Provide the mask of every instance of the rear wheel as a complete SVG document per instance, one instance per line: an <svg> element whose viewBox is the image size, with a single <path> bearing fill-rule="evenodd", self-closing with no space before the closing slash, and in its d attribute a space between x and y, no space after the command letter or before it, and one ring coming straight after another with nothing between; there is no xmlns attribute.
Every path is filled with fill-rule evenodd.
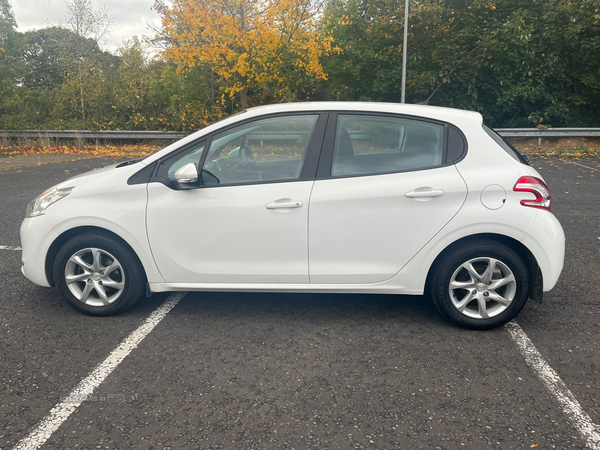
<svg viewBox="0 0 600 450"><path fill-rule="evenodd" d="M516 252L508 247L495 241L482 240L467 243L448 252L434 267L430 287L430 293L435 304L444 317L461 327L475 329L491 329L502 325L513 319L521 310L527 302L529 282L529 273L525 264Z"/></svg>
<svg viewBox="0 0 600 450"><path fill-rule="evenodd" d="M54 263L53 274L56 285L62 297L74 308L87 314L100 316L118 314L133 305L141 296L144 290L145 280L143 271L138 260L122 243L107 235L92 233L83 233L68 241L58 253Z"/></svg>

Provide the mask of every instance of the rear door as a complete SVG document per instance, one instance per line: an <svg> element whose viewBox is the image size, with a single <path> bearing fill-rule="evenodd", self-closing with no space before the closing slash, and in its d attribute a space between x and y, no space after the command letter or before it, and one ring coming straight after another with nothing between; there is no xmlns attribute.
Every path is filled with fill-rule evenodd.
<svg viewBox="0 0 600 450"><path fill-rule="evenodd" d="M334 283L343 284L377 283L391 278L430 240L447 224L460 209L467 195L467 187L452 162L460 158L466 150L466 144L460 132L449 125L424 119L371 113L331 114L310 204L309 243L310 282L318 284Z"/></svg>

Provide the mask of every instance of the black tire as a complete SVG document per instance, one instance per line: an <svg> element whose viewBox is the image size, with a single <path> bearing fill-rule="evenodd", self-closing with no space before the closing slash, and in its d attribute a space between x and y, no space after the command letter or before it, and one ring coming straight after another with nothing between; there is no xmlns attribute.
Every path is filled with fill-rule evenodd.
<svg viewBox="0 0 600 450"><path fill-rule="evenodd" d="M87 232L76 236L64 244L55 258L53 269L53 274L56 286L60 294L71 307L85 314L96 316L105 316L118 314L129 308L141 297L144 292L146 280L144 271L138 259L124 243L106 234ZM120 267L117 271L117 278L123 282L122 290L114 301L104 306L96 306L83 303L72 293L65 278L65 269L70 258L78 252L87 248L96 248L106 252L118 260ZM80 282L84 287L86 282ZM95 291L96 296L100 295Z"/></svg>
<svg viewBox="0 0 600 450"><path fill-rule="evenodd" d="M434 266L431 273L429 285L429 292L436 307L447 320L463 328L481 330L492 329L503 325L516 317L526 304L528 298L529 280L529 272L526 265L516 252L507 246L492 240L477 240L456 246L448 250ZM450 281L455 273L464 263L477 258L495 258L508 267L514 276L516 288L512 302L503 311L496 315L488 318L477 318L469 317L457 309L452 301L450 293ZM493 304L502 307L500 303L494 302ZM473 306L477 303L468 303ZM468 295L469 290L465 289Z"/></svg>

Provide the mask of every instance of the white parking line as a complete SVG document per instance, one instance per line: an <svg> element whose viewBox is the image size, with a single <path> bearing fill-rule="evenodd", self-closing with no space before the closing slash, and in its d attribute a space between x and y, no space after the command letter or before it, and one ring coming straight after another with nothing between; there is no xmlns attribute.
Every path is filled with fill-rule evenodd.
<svg viewBox="0 0 600 450"><path fill-rule="evenodd" d="M572 161L564 160L563 161L563 162L572 164L592 170L597 171L598 173L599 169L591 167L578 163Z"/></svg>
<svg viewBox="0 0 600 450"><path fill-rule="evenodd" d="M587 448L594 450L600 450L600 428L594 424L589 416L583 409L580 404L561 379L554 369L551 368L519 325L514 321L507 324L506 327L511 337L521 352L525 360L530 367L543 382L551 393L555 396L564 412L585 440Z"/></svg>
<svg viewBox="0 0 600 450"><path fill-rule="evenodd" d="M185 295L185 293L175 293L170 295L164 303L159 307L135 330L112 351L105 360L101 363L85 378L80 382L64 401L57 404L30 434L15 446L15 450L29 450L36 449L43 445L60 426L77 408L110 374L139 344L154 328L177 304Z"/></svg>
<svg viewBox="0 0 600 450"><path fill-rule="evenodd" d="M10 246L0 245L0 250L7 250L16 251L20 251L23 249L20 247L14 246Z"/></svg>

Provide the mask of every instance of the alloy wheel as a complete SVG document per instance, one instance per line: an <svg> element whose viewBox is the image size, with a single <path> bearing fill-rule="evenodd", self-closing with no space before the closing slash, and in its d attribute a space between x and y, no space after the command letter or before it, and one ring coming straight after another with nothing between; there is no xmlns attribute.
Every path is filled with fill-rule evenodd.
<svg viewBox="0 0 600 450"><path fill-rule="evenodd" d="M460 265L454 272L450 279L449 288L450 299L454 307L461 313L468 317L478 319L487 319L499 315L508 308L514 299L517 291L517 282L513 273L507 265L498 259L487 257L480 257L471 259Z"/></svg>
<svg viewBox="0 0 600 450"><path fill-rule="evenodd" d="M92 306L106 306L116 301L122 294L125 287L125 277L123 269L119 261L112 255L106 251L98 248L84 248L73 254L67 261L64 274L66 283L70 291L76 299L85 304Z"/></svg>

